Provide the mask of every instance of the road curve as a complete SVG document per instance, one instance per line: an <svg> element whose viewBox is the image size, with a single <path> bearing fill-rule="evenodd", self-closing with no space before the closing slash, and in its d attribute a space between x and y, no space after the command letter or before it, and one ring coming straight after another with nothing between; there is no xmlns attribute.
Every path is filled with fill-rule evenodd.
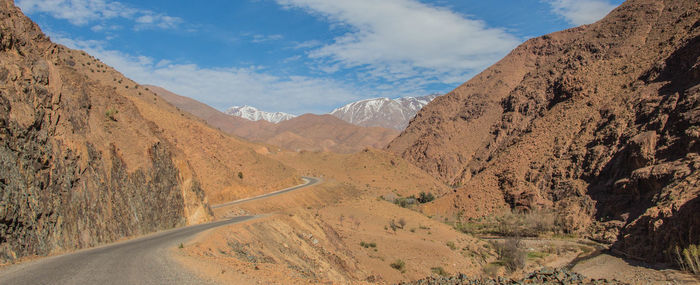
<svg viewBox="0 0 700 285"><path fill-rule="evenodd" d="M211 208L217 208L229 206L242 203L266 198L286 193L292 191L311 186L320 182L321 181L319 178L309 177L301 177L306 183L302 184L288 188L273 192L257 196L238 200L211 206Z"/></svg>
<svg viewBox="0 0 700 285"><path fill-rule="evenodd" d="M187 241L203 231L225 225L242 222L256 218L258 216L243 216L224 220L163 231L135 239L95 248L81 250L73 253L40 259L35 261L9 266L0 270L0 284L97 284L101 285L112 284L207 284L212 282L200 279L174 261L169 258L168 251ZM221 207L269 197L304 188L318 183L319 179L304 176L305 184L254 197L222 204L213 207Z"/></svg>

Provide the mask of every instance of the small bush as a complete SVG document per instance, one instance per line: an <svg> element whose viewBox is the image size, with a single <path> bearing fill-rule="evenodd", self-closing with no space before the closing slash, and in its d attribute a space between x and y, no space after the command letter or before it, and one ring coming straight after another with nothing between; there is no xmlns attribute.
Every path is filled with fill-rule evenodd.
<svg viewBox="0 0 700 285"><path fill-rule="evenodd" d="M431 270L432 273L442 276L449 276L449 273L445 271L443 267L432 267Z"/></svg>
<svg viewBox="0 0 700 285"><path fill-rule="evenodd" d="M181 249L185 247L184 246L183 243L180 243L178 247L179 248Z"/></svg>
<svg viewBox="0 0 700 285"><path fill-rule="evenodd" d="M376 243L374 242L367 242L361 241L360 244L362 247L367 248L376 248Z"/></svg>
<svg viewBox="0 0 700 285"><path fill-rule="evenodd" d="M396 232L398 227L395 222L396 221L392 220L389 225L392 230L392 231Z"/></svg>
<svg viewBox="0 0 700 285"><path fill-rule="evenodd" d="M672 250L674 257L675 261L680 268L685 271L691 272L695 274L700 274L700 245L690 245L689 247L681 250L681 248L677 246Z"/></svg>
<svg viewBox="0 0 700 285"><path fill-rule="evenodd" d="M389 265L391 266L391 267L403 273L404 271L405 273L405 262L400 259L398 259Z"/></svg>
<svg viewBox="0 0 700 285"><path fill-rule="evenodd" d="M117 121L117 119L115 117L116 114L118 114L118 110L114 109L115 108L110 108L105 111L105 116L109 119L113 121Z"/></svg>
<svg viewBox="0 0 700 285"><path fill-rule="evenodd" d="M453 241L449 241L447 242L446 243L447 247L448 247L452 250L456 250L457 248L454 242Z"/></svg>
<svg viewBox="0 0 700 285"><path fill-rule="evenodd" d="M495 243L494 246L498 255L498 258L507 269L512 272L521 269L525 267L526 260L527 254L522 248L522 240L515 238L511 238L502 243Z"/></svg>
<svg viewBox="0 0 700 285"><path fill-rule="evenodd" d="M238 172L238 174L237 174L239 178L239 179L243 179L244 176L242 172Z"/></svg>
<svg viewBox="0 0 700 285"><path fill-rule="evenodd" d="M398 220L398 224L401 229L405 229L403 228L405 227L407 223L405 219L403 218L401 218Z"/></svg>
<svg viewBox="0 0 700 285"><path fill-rule="evenodd" d="M431 193L421 192L419 195L419 197L417 199L419 203L427 203L433 201L435 198L433 194Z"/></svg>
<svg viewBox="0 0 700 285"><path fill-rule="evenodd" d="M413 205L415 205L417 200L415 198L411 197L401 197L396 199L395 198L394 203L397 205L404 208L407 208Z"/></svg>

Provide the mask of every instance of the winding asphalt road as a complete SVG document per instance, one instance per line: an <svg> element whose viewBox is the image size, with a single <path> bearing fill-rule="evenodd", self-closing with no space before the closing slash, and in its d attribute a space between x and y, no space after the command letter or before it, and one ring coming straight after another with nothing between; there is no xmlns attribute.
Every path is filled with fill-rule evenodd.
<svg viewBox="0 0 700 285"><path fill-rule="evenodd" d="M0 284L95 284L99 285L114 284L205 284L212 283L200 279L174 261L169 258L168 250L176 247L181 243L185 243L196 235L206 230L229 224L237 223L253 219L258 216L242 216L225 220L173 229L152 234L139 238L57 256L45 258L30 262L9 266L0 270ZM303 177L305 184L258 196L213 206L217 208L270 197L301 189L318 183L320 179L309 177Z"/></svg>
<svg viewBox="0 0 700 285"><path fill-rule="evenodd" d="M262 199L278 195L297 190L303 188L311 186L320 182L320 179L311 177L301 177L305 182L305 184L298 185L296 186L265 194L253 197L238 200L224 203L212 206L211 209L229 206L246 202Z"/></svg>

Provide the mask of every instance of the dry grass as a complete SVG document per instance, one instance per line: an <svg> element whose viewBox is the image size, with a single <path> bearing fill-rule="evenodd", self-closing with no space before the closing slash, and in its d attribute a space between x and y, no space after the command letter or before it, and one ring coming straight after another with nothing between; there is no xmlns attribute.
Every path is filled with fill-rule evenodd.
<svg viewBox="0 0 700 285"><path fill-rule="evenodd" d="M513 212L497 217L491 217L465 222L458 222L454 225L455 229L465 233L474 234L489 234L514 237L537 237L545 235L556 235L567 232L564 225L559 222L559 215L551 211L532 211L527 213L521 212Z"/></svg>
<svg viewBox="0 0 700 285"><path fill-rule="evenodd" d="M691 245L687 248L683 249L677 246L672 250L674 260L682 270L690 272L696 274L700 274L700 245Z"/></svg>

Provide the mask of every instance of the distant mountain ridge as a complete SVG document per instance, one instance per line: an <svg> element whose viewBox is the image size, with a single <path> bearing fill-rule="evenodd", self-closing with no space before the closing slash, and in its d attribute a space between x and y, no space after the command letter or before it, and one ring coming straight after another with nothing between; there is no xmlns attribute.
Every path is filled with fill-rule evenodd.
<svg viewBox="0 0 700 285"><path fill-rule="evenodd" d="M262 111L254 107L245 105L243 106L235 106L231 107L224 112L229 115L236 116L253 121L257 121L264 120L269 122L276 123L294 118L296 116L291 114L280 112L270 112Z"/></svg>
<svg viewBox="0 0 700 285"><path fill-rule="evenodd" d="M357 101L335 109L329 114L342 120L355 125L365 127L379 127L393 129L401 131L406 128L411 119L417 114L417 112L441 94L431 94L431 95L416 97L406 97L394 99L384 98L374 98ZM269 112L263 111L251 106L243 105L245 106L233 106L224 111L225 114L242 118L252 121L265 121L277 124L283 121L289 120L298 116L282 112Z"/></svg>
<svg viewBox="0 0 700 285"><path fill-rule="evenodd" d="M357 152L368 147L383 148L400 133L396 130L376 127L362 127L346 122L328 114L322 115L307 114L295 117L275 123L270 122L264 119L254 121L234 115L229 115L188 97L178 95L160 87L147 85L148 88L178 108L191 114L203 120L208 124L225 132L255 142L260 142L291 150L299 151L303 150L312 151L329 151L339 153L350 153Z"/></svg>
<svg viewBox="0 0 700 285"><path fill-rule="evenodd" d="M434 99L440 95L438 93L425 96L417 97L407 97L394 99L384 98L376 98L363 100L351 103L339 108L333 110L330 114L352 124L368 127L374 126L401 130L405 129L411 119L415 116L417 112Z"/></svg>

